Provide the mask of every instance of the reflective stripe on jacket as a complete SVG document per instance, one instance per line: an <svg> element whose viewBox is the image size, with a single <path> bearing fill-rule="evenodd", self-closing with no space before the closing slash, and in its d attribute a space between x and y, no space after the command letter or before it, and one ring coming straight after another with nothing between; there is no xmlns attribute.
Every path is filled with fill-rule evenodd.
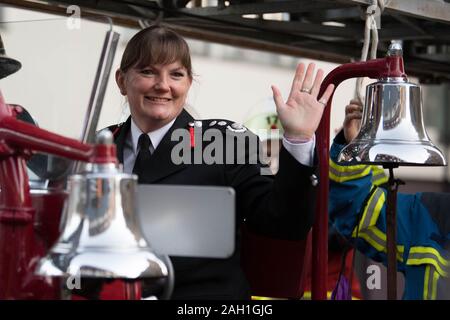
<svg viewBox="0 0 450 320"><path fill-rule="evenodd" d="M450 245L450 194L431 194L427 193L407 194L397 193L397 256L398 270L405 274L405 284L404 299L438 299L450 297L450 256L449 251ZM366 165L351 166L337 164L337 158L344 145L340 144L342 137L337 136L330 150L330 220L341 234L349 239L354 239L358 235L357 245L358 249L371 259L386 264L387 260L386 251L386 191L382 185L387 182L387 177L382 168ZM358 216L361 216L358 224Z"/></svg>

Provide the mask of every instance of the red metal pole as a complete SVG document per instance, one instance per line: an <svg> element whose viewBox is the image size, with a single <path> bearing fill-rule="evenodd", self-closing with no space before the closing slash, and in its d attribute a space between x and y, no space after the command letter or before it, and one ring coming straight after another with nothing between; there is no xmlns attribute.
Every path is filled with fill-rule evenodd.
<svg viewBox="0 0 450 320"><path fill-rule="evenodd" d="M17 158L9 157L0 162L0 181L9 181L9 184L2 184L2 189L0 193L0 253L1 257L0 266L0 282L2 285L0 292L0 300L24 298L23 294L23 290L29 271L29 264L33 255L33 219L34 211L32 207L28 183L20 174L25 168L25 162L23 158ZM20 190L23 192L16 192Z"/></svg>
<svg viewBox="0 0 450 320"><path fill-rule="evenodd" d="M327 297L327 288L326 286L328 274L328 204L329 184L328 171L329 173L330 115L333 95L331 96L324 111L317 133L316 142L316 148L319 158L319 196L317 200L315 219L313 227L312 262L312 281L311 288L313 300L325 300ZM360 77L378 78L391 77L402 77L406 76L404 71L403 60L401 56L392 56L381 59L377 59L364 62L352 63L342 65L330 72L324 80L321 86L319 97L323 94L329 84L334 84L335 88L343 81L351 78Z"/></svg>

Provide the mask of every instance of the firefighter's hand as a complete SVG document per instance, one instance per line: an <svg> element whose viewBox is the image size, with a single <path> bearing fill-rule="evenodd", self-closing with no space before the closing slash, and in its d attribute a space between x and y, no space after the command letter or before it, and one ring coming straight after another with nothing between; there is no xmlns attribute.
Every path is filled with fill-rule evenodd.
<svg viewBox="0 0 450 320"><path fill-rule="evenodd" d="M362 105L357 98L350 101L349 105L346 106L345 111L345 117L343 125L344 135L347 143L350 143L358 134L360 130L362 114Z"/></svg>
<svg viewBox="0 0 450 320"><path fill-rule="evenodd" d="M308 140L313 138L314 134L318 127L325 107L333 92L334 85L329 85L323 94L320 98L318 96L324 73L320 68L314 77L315 63L310 63L306 71L304 63L300 63L297 67L289 96L285 103L277 86L272 86L273 95L279 118L284 130L284 134L286 138L296 140Z"/></svg>

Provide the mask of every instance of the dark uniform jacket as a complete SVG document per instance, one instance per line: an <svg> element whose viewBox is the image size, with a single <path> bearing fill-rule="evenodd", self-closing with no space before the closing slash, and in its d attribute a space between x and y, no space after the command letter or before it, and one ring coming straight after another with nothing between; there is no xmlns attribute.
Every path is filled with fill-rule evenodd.
<svg viewBox="0 0 450 320"><path fill-rule="evenodd" d="M171 257L175 273L175 288L171 299L248 299L250 295L248 283L240 266L239 226L244 221L252 231L279 238L293 240L305 239L312 225L315 200L315 190L311 181L316 168L304 166L294 159L283 146L280 152L280 167L277 176L261 174L262 164L231 163L197 164L174 164L171 158L171 151L180 141L171 141L172 132L177 129L195 130L195 146L200 147L198 133L203 134L209 129L215 129L225 137L232 137L237 140L254 135L248 131L234 130L231 122L224 120L209 120L195 121L196 126L193 126L194 120L188 112L183 110L153 153L148 165L151 169L146 179L146 183L163 184L171 184L225 186L233 187L236 193L237 237L235 253L229 259L214 259ZM125 123L109 127L114 134L118 159L122 164L124 146L130 132L131 117ZM245 155L247 159L253 152L247 143ZM195 153L193 145L188 152ZM242 161L235 156L233 162ZM208 143L202 145L203 150Z"/></svg>

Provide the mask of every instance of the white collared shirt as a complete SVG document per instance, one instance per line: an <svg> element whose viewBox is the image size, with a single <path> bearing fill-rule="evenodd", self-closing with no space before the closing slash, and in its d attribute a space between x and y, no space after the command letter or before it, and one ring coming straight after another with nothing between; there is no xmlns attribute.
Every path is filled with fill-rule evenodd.
<svg viewBox="0 0 450 320"><path fill-rule="evenodd" d="M131 119L131 128L130 132L127 137L124 148L124 172L128 173L132 173L132 172L137 155L139 151L138 146L138 141L140 136L143 132L138 128L133 119ZM154 149L155 150L165 135L169 130L175 121L176 118L164 126L156 130L149 132L148 135Z"/></svg>
<svg viewBox="0 0 450 320"><path fill-rule="evenodd" d="M290 142L283 137L282 141L283 145L288 152L300 163L306 166L312 166L313 164L315 145L315 134L310 141L303 143L294 143Z"/></svg>
<svg viewBox="0 0 450 320"><path fill-rule="evenodd" d="M132 173L134 165L138 152L138 141L139 137L143 132L138 128L133 119L131 119L131 129L126 139L124 147L124 173ZM312 140L304 143L294 143L290 142L283 137L282 143L286 149L297 161L306 166L312 166L314 157L315 137ZM156 130L148 133L149 136L154 149L155 150L165 135L174 123L176 118L171 121L171 122Z"/></svg>

